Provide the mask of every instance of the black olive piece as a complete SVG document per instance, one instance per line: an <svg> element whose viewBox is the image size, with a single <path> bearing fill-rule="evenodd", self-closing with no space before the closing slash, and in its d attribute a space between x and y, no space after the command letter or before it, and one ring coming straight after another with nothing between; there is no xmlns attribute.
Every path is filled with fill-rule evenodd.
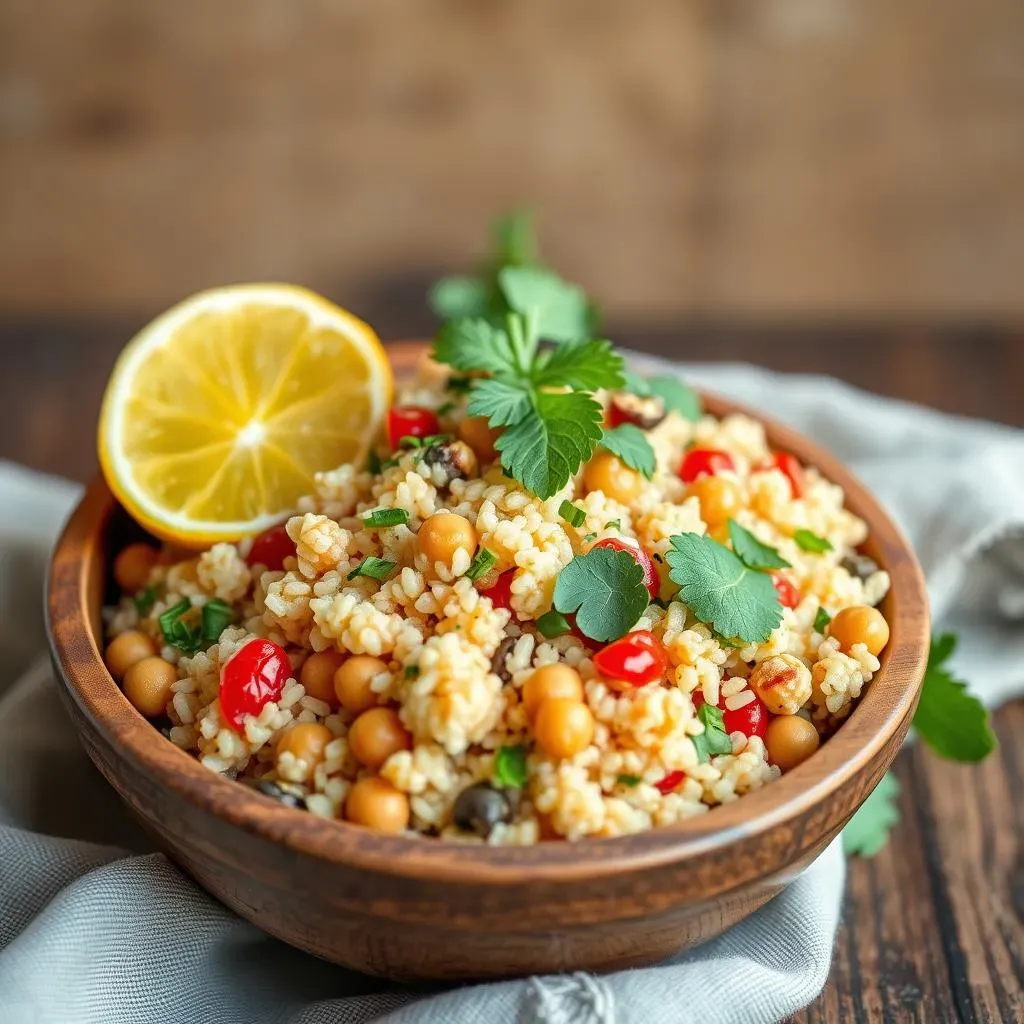
<svg viewBox="0 0 1024 1024"><path fill-rule="evenodd" d="M463 831L474 833L486 839L497 824L511 822L513 815L512 805L505 790L498 789L486 782L478 782L463 790L456 799L453 809L453 819L456 826Z"/></svg>
<svg viewBox="0 0 1024 1024"><path fill-rule="evenodd" d="M305 804L303 798L288 791L273 781L262 779L243 779L243 783L258 792L280 803L284 806L299 809L305 809Z"/></svg>
<svg viewBox="0 0 1024 1024"><path fill-rule="evenodd" d="M658 426L665 419L667 414L663 409L659 412L641 412L633 408L627 407L619 395L614 395L611 400L612 405L617 409L626 422L634 424L643 430L650 430Z"/></svg>
<svg viewBox="0 0 1024 1024"><path fill-rule="evenodd" d="M847 570L850 574L859 578L864 581L879 570L879 566L874 560L867 556L857 553L855 553L844 558L841 563L842 567Z"/></svg>
<svg viewBox="0 0 1024 1024"><path fill-rule="evenodd" d="M431 445L423 450L422 461L433 470L440 469L440 486L446 486L456 479L467 479L475 475L477 468L477 459L471 448L464 441L450 440Z"/></svg>
<svg viewBox="0 0 1024 1024"><path fill-rule="evenodd" d="M505 683L511 683L512 675L505 662L517 643L517 638L507 636L499 645L492 659L491 671Z"/></svg>

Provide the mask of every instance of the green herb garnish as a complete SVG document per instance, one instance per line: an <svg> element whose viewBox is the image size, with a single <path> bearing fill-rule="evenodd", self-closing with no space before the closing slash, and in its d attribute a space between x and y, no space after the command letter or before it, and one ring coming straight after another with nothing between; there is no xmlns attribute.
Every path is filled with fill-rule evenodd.
<svg viewBox="0 0 1024 1024"><path fill-rule="evenodd" d="M813 627L816 632L823 634L831 621L832 617L826 609L819 607L814 622Z"/></svg>
<svg viewBox="0 0 1024 1024"><path fill-rule="evenodd" d="M367 457L367 471L374 475L378 474L381 470L382 466L381 460L377 452L371 448Z"/></svg>
<svg viewBox="0 0 1024 1024"><path fill-rule="evenodd" d="M891 830L899 820L898 802L899 784L894 775L887 773L846 825L842 833L843 851L849 856L873 857L887 844Z"/></svg>
<svg viewBox="0 0 1024 1024"><path fill-rule="evenodd" d="M708 761L712 755L723 754L728 754L732 752L732 742L724 727L723 713L720 709L704 702L697 711L697 717L703 723L705 730L702 734L690 737L696 749L699 763L703 763Z"/></svg>
<svg viewBox="0 0 1024 1024"><path fill-rule="evenodd" d="M383 582L396 569L396 562L372 556L368 556L347 574L347 580L353 580L359 577L369 577Z"/></svg>
<svg viewBox="0 0 1024 1024"><path fill-rule="evenodd" d="M455 402L447 401L437 408L437 415L441 417L445 416L454 410L455 406Z"/></svg>
<svg viewBox="0 0 1024 1024"><path fill-rule="evenodd" d="M492 780L495 785L501 788L522 788L527 780L526 750L524 746L503 746L496 753L493 765Z"/></svg>
<svg viewBox="0 0 1024 1024"><path fill-rule="evenodd" d="M157 584L150 584L136 594L133 598L133 603L139 615L143 617L147 616L154 606L158 592L158 588Z"/></svg>
<svg viewBox="0 0 1024 1024"><path fill-rule="evenodd" d="M497 556L490 551L484 548L480 548L476 553L465 575L472 581L476 581L493 567L497 561Z"/></svg>
<svg viewBox="0 0 1024 1024"><path fill-rule="evenodd" d="M557 611L552 609L540 616L535 623L537 629L546 639L553 639L571 631L571 626L567 619Z"/></svg>
<svg viewBox="0 0 1024 1024"><path fill-rule="evenodd" d="M626 387L629 392L641 398L656 397L660 399L666 412L674 411L687 420L694 421L700 418L701 409L699 396L680 379L670 376L654 376L645 378L628 373Z"/></svg>
<svg viewBox="0 0 1024 1024"><path fill-rule="evenodd" d="M210 643L218 641L221 634L234 620L234 609L222 600L214 598L209 601L203 606L201 616L201 636L203 641Z"/></svg>
<svg viewBox="0 0 1024 1024"><path fill-rule="evenodd" d="M623 424L611 429L605 429L599 445L608 450L628 466L650 479L656 470L656 460L654 451L642 430L633 424Z"/></svg>
<svg viewBox="0 0 1024 1024"><path fill-rule="evenodd" d="M620 531L622 528L620 519L614 519L616 520L609 521L605 524L604 529L607 530L614 529Z"/></svg>
<svg viewBox="0 0 1024 1024"><path fill-rule="evenodd" d="M406 680L413 680L419 677L421 671L418 665L413 664L411 665L407 665L404 669L403 675Z"/></svg>
<svg viewBox="0 0 1024 1024"><path fill-rule="evenodd" d="M644 780L639 776L627 774L622 774L617 777L617 783L630 787L634 787L638 785Z"/></svg>
<svg viewBox="0 0 1024 1024"><path fill-rule="evenodd" d="M369 529L375 529L407 524L409 520L409 514L406 510L398 508L379 508L363 514L363 522L365 527Z"/></svg>
<svg viewBox="0 0 1024 1024"><path fill-rule="evenodd" d="M583 540L585 543L589 543L593 541L598 537L597 533L590 532L584 535Z"/></svg>
<svg viewBox="0 0 1024 1024"><path fill-rule="evenodd" d="M160 615L158 621L165 641L168 645L176 647L184 653L191 655L197 652L203 643L202 630L196 625L192 625L183 621L183 616L191 611L192 605L188 598L184 598Z"/></svg>
<svg viewBox="0 0 1024 1024"><path fill-rule="evenodd" d="M803 529L799 529L794 534L793 539L800 548L806 552L813 553L818 553L833 550L833 545L825 538L820 536L809 530Z"/></svg>
<svg viewBox="0 0 1024 1024"><path fill-rule="evenodd" d="M782 607L770 576L751 569L732 551L708 537L688 533L673 536L666 558L671 568L669 577L681 587L681 598L699 620L710 625L720 634L750 642L765 643L782 620Z"/></svg>
<svg viewBox="0 0 1024 1024"><path fill-rule="evenodd" d="M564 614L575 613L576 624L587 637L602 642L614 641L628 632L648 607L650 594L643 582L643 570L628 552L596 547L586 553L575 557L558 575L554 595L554 608Z"/></svg>
<svg viewBox="0 0 1024 1024"><path fill-rule="evenodd" d="M750 532L741 526L731 518L728 522L728 530L734 553L748 568L756 570L766 570L789 567L790 563L781 557L776 549L762 543Z"/></svg>
<svg viewBox="0 0 1024 1024"><path fill-rule="evenodd" d="M583 525L586 519L586 515L585 511L567 500L563 500L559 507L559 514L562 519L572 527L577 528Z"/></svg>

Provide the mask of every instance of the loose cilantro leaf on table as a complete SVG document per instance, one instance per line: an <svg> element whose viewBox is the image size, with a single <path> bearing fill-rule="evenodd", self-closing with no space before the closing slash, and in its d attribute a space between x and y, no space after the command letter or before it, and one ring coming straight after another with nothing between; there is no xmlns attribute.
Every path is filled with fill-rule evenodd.
<svg viewBox="0 0 1024 1024"><path fill-rule="evenodd" d="M492 780L497 787L504 788L522 788L527 780L526 751L524 746L503 746L496 752L492 773Z"/></svg>
<svg viewBox="0 0 1024 1024"><path fill-rule="evenodd" d="M636 623L649 604L649 593L643 582L643 570L628 552L598 547L574 558L558 575L554 595L554 608L564 614L576 613L575 623L585 635L600 642L608 642L623 636Z"/></svg>
<svg viewBox="0 0 1024 1024"><path fill-rule="evenodd" d="M827 551L833 550L833 545L826 538L822 537L807 529L801 529L796 531L793 538L797 545L803 550L810 553L821 553Z"/></svg>
<svg viewBox="0 0 1024 1024"><path fill-rule="evenodd" d="M994 750L998 743L990 726L988 713L980 701L966 690L966 683L955 678L945 666L956 647L956 636L949 633L936 636L933 640L920 699L913 721L913 728L927 745L942 757L960 762L977 763Z"/></svg>
<svg viewBox="0 0 1024 1024"><path fill-rule="evenodd" d="M653 475L657 465L654 451L642 430L631 424L623 424L611 429L605 429L599 445L615 455L625 464L650 479Z"/></svg>
<svg viewBox="0 0 1024 1024"><path fill-rule="evenodd" d="M723 714L720 709L712 705L705 703L697 710L697 717L705 725L705 731L701 735L690 737L696 749L699 762L704 763L708 761L712 755L732 753L732 742L728 733L725 729Z"/></svg>
<svg viewBox="0 0 1024 1024"><path fill-rule="evenodd" d="M887 773L846 825L842 833L843 850L848 856L857 855L864 857L873 857L887 844L891 830L899 820L897 801L899 790L898 781L891 773Z"/></svg>
<svg viewBox="0 0 1024 1024"><path fill-rule="evenodd" d="M749 642L764 643L782 620L782 607L769 575L749 569L734 552L708 537L695 534L681 534L672 537L666 558L671 568L670 578L681 586L681 598L699 620L710 625L719 633Z"/></svg>
<svg viewBox="0 0 1024 1024"><path fill-rule="evenodd" d="M675 411L683 418L692 421L699 419L702 413L699 396L678 377L663 375L644 378L631 373L627 375L626 388L630 393L642 398L655 397L660 399L666 412Z"/></svg>
<svg viewBox="0 0 1024 1024"><path fill-rule="evenodd" d="M741 526L731 518L728 522L729 536L733 546L733 551L748 568L756 570L765 570L790 567L790 563L781 557L776 549L762 543L750 532Z"/></svg>

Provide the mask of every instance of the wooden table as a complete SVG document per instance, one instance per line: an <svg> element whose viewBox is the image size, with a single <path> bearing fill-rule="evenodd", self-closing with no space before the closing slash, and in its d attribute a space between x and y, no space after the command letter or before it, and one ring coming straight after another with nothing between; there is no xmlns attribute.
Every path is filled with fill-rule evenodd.
<svg viewBox="0 0 1024 1024"><path fill-rule="evenodd" d="M983 765L974 769L944 763L919 747L904 752L898 762L901 819L889 847L873 860L850 862L846 909L830 981L818 1000L794 1019L803 1022L1007 1022L1024 1020L1024 798L1024 700L1004 707L994 719L1002 747ZM1023 426L1024 332L981 326L930 328L919 326L756 328L708 323L677 330L625 327L610 332L617 340L643 350L690 359L755 361L779 369L831 373L878 392L925 402L953 412L986 416ZM0 456L84 481L94 470L93 430L102 389L116 352L144 318L119 317L86 321L0 320L0 354L4 356L0 403L5 413L0 439ZM413 336L428 329L426 317L414 304L387 294L362 310L386 337Z"/></svg>

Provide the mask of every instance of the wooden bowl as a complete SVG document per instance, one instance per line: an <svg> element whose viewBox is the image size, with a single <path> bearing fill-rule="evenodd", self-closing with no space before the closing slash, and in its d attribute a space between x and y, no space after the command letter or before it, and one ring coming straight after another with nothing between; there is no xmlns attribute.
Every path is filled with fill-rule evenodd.
<svg viewBox="0 0 1024 1024"><path fill-rule="evenodd" d="M216 776L164 738L127 701L103 665L100 611L108 586L110 555L139 534L100 480L93 484L73 514L54 552L47 601L49 640L66 702L91 759L171 858L219 900L266 931L302 949L357 970L398 979L473 979L570 970L605 970L651 963L718 934L772 898L833 839L889 767L909 727L927 660L929 627L925 582L908 543L870 494L835 458L791 430L764 420L773 447L793 453L845 488L848 506L871 526L866 552L892 574L892 588L882 607L892 634L878 673L845 724L809 760L767 787L684 823L621 838L497 848L381 834L281 806L236 783ZM390 348L397 374L408 373L423 349L407 343ZM720 398L705 396L706 409L718 416L740 408Z"/></svg>

